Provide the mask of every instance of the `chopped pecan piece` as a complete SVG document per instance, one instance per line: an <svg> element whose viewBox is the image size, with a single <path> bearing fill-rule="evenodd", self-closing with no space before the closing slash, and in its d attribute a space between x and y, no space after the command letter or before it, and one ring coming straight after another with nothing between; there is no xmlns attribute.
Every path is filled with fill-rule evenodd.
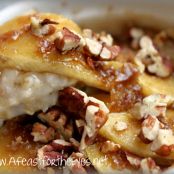
<svg viewBox="0 0 174 174"><path fill-rule="evenodd" d="M145 138L141 140L147 139L150 142L154 140L155 140L155 139L158 135L160 127L160 123L158 119L157 118L152 116L148 116L144 121L143 120L141 132L143 137Z"/></svg>
<svg viewBox="0 0 174 174"><path fill-rule="evenodd" d="M87 174L87 172L85 168L86 164L84 164L83 165L82 160L84 161L85 159L84 155L81 153L72 153L70 157L68 158L69 164L68 166L67 166L72 173L73 174Z"/></svg>
<svg viewBox="0 0 174 174"><path fill-rule="evenodd" d="M93 97L88 97L89 101L94 103L95 104L99 106L100 110L106 114L110 113L109 112L109 110L103 101L97 99Z"/></svg>
<svg viewBox="0 0 174 174"><path fill-rule="evenodd" d="M93 31L90 29L83 29L83 32L82 30L83 33L82 32L84 39L85 38L87 38L92 39L93 37Z"/></svg>
<svg viewBox="0 0 174 174"><path fill-rule="evenodd" d="M112 46L113 44L113 37L109 34L108 34L105 32L101 32L99 35L99 41L102 43L106 44L108 46Z"/></svg>
<svg viewBox="0 0 174 174"><path fill-rule="evenodd" d="M114 142L108 140L108 141L103 142L100 147L101 152L106 154L109 153L116 153L119 149L120 151L120 145L119 144L115 144Z"/></svg>
<svg viewBox="0 0 174 174"><path fill-rule="evenodd" d="M172 104L174 100L173 97L160 94L154 94L144 98L142 102L143 103L136 103L134 107L131 111L131 112L137 119L141 119L146 118L149 116L153 116L156 117L163 116L163 118L166 114L166 110L167 106L171 105L171 102Z"/></svg>
<svg viewBox="0 0 174 174"><path fill-rule="evenodd" d="M125 152L126 156L126 158L130 164L131 165L134 167L139 168L140 167L141 159L141 158L135 155L128 152Z"/></svg>
<svg viewBox="0 0 174 174"><path fill-rule="evenodd" d="M146 158L142 160L140 166L141 166L140 171L141 169L142 174L159 174L160 173L160 169L156 164L154 160L150 158Z"/></svg>
<svg viewBox="0 0 174 174"><path fill-rule="evenodd" d="M72 147L71 143L68 142L64 140L60 139L55 139L57 140L53 140L51 144L51 145L54 149L54 150L58 151L62 151L62 150L66 151L70 149L71 147L72 149Z"/></svg>
<svg viewBox="0 0 174 174"><path fill-rule="evenodd" d="M83 37L85 38L92 39L99 42L99 43L104 44L108 46L112 46L113 44L113 39L111 35L106 33L107 32L96 33L94 32L90 29L84 29L83 32Z"/></svg>
<svg viewBox="0 0 174 174"><path fill-rule="evenodd" d="M96 132L95 116L95 114L99 111L99 107L97 107L92 105L88 105L90 106L87 106L86 113L85 117L87 125L86 127L87 135L90 137L92 137Z"/></svg>
<svg viewBox="0 0 174 174"><path fill-rule="evenodd" d="M86 105L88 101L88 99L87 95L83 92L72 87L67 87L60 91L59 92L59 96L58 101L60 106L64 108L63 109L70 113L74 114L75 116L80 117L84 119L85 112L86 108Z"/></svg>
<svg viewBox="0 0 174 174"><path fill-rule="evenodd" d="M54 42L57 49L58 50L62 52L66 52L77 48L79 45L80 47L80 44L81 38L76 34L68 29L69 28L64 27L62 30L57 33L56 34L56 38Z"/></svg>
<svg viewBox="0 0 174 174"><path fill-rule="evenodd" d="M170 129L160 129L158 135L154 141L152 142L151 149L153 151L160 155L165 156L171 155L170 154L173 149L174 143L174 138L173 131Z"/></svg>
<svg viewBox="0 0 174 174"><path fill-rule="evenodd" d="M143 72L146 68L149 73L150 73L160 77L166 77L170 75L171 73L171 69L167 66L164 64L163 59L159 54L155 47L153 45L152 40L147 36L143 36L140 41L140 45L141 49L140 50L137 54L135 58L135 63L140 67L140 71Z"/></svg>
<svg viewBox="0 0 174 174"><path fill-rule="evenodd" d="M46 145L44 146L39 149L38 148L37 156L38 168L41 169L45 169L45 167L54 165L54 164L58 162L58 160L63 159L67 159L68 155L67 157L67 154L61 153L56 151L53 146L49 145Z"/></svg>
<svg viewBox="0 0 174 174"><path fill-rule="evenodd" d="M95 56L99 56L101 52L102 48L102 44L97 41L93 39L86 38L85 40L86 44L84 48L85 52L89 53L90 54Z"/></svg>
<svg viewBox="0 0 174 174"><path fill-rule="evenodd" d="M169 156L174 149L174 144L169 146L167 145L162 145L156 152L156 154L164 157L167 156Z"/></svg>
<svg viewBox="0 0 174 174"><path fill-rule="evenodd" d="M82 149L82 145L84 148L86 143L86 139L87 137L90 143L94 140L99 129L103 126L107 119L107 115L109 111L105 103L93 97L89 97L83 92L72 87L69 87L62 90L59 93L59 97L58 102L59 100L59 105L62 107L68 112L75 115L75 116L80 117L83 119L81 121L76 119L77 128L78 126L80 133L83 129L83 133L80 145L80 149ZM82 121L84 120L85 122Z"/></svg>
<svg viewBox="0 0 174 174"><path fill-rule="evenodd" d="M133 39L131 44L132 48L137 49L139 46L139 42L141 38L144 34L144 31L138 28L131 28L130 33L130 35L132 38Z"/></svg>
<svg viewBox="0 0 174 174"><path fill-rule="evenodd" d="M69 140L75 150L79 151L80 143L75 139L74 138L70 138L70 140Z"/></svg>
<svg viewBox="0 0 174 174"><path fill-rule="evenodd" d="M85 124L85 120L79 119L74 121L76 122L75 123L79 133L81 134L83 131L84 127L86 123Z"/></svg>
<svg viewBox="0 0 174 174"><path fill-rule="evenodd" d="M86 146L91 144L94 143L96 136L100 128L104 125L107 120L108 117L107 116L103 111L99 110L97 111L99 112L94 113L93 117L93 119L91 114L91 119L87 113L86 117L86 121L87 123L84 128L80 144L80 150L83 151L86 147ZM91 107L90 108L91 110Z"/></svg>
<svg viewBox="0 0 174 174"><path fill-rule="evenodd" d="M42 20L40 23L42 26L50 24L57 24L55 25L59 24L59 23L46 18L47 19Z"/></svg>
<svg viewBox="0 0 174 174"><path fill-rule="evenodd" d="M54 33L56 29L55 28L52 24L58 24L54 22L47 19L43 20L43 21L35 17L31 17L31 29L33 34L39 37L40 37L53 34Z"/></svg>
<svg viewBox="0 0 174 174"><path fill-rule="evenodd" d="M32 133L30 134L34 137L34 141L37 142L47 143L52 140L54 139L55 135L55 130L51 127L48 128L44 125L40 123L35 123L33 126Z"/></svg>
<svg viewBox="0 0 174 174"><path fill-rule="evenodd" d="M117 131L123 131L127 129L128 128L127 123L126 123L122 121L116 121L114 125L114 129Z"/></svg>
<svg viewBox="0 0 174 174"><path fill-rule="evenodd" d="M112 60L117 57L120 51L120 47L115 45L113 46L111 46L103 45L102 49L100 53L100 58L103 60Z"/></svg>
<svg viewBox="0 0 174 174"><path fill-rule="evenodd" d="M88 97L89 99L89 103L87 105L85 117L86 123L86 130L87 134L89 137L93 137L96 133L104 124L107 120L107 116L106 116L109 112L109 111L105 104L101 101L93 97Z"/></svg>
<svg viewBox="0 0 174 174"><path fill-rule="evenodd" d="M133 66L133 65L129 63L125 63L121 69L116 71L116 82L125 82L132 79L132 78L136 77L136 76L138 72L137 68Z"/></svg>
<svg viewBox="0 0 174 174"><path fill-rule="evenodd" d="M43 113L43 112L38 114L38 116L41 120L41 121L45 122L52 127L58 132L60 136L59 139L62 136L67 140L72 137L73 131L72 125L69 122L68 124L67 116L57 107L54 107L50 108L47 112Z"/></svg>

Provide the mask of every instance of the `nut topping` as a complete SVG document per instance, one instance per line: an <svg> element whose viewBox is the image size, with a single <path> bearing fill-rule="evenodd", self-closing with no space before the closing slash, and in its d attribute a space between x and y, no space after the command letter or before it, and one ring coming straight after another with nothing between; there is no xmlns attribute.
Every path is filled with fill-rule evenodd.
<svg viewBox="0 0 174 174"><path fill-rule="evenodd" d="M54 107L50 108L47 112L43 113L43 112L38 114L39 119L44 122L51 126L52 127L56 130L58 135L59 135L59 139L61 137L65 139L68 139L72 137L73 131L72 125L69 122L68 124L67 116L57 107Z"/></svg>
<svg viewBox="0 0 174 174"><path fill-rule="evenodd" d="M141 49L140 50L137 54L135 58L135 63L140 67L140 71L143 72L144 72L145 68L147 69L149 73L155 74L157 76L162 77L166 77L170 75L171 74L171 70L164 64L163 59L159 54L155 47L153 45L152 40L147 36L143 36L140 41L140 45Z"/></svg>
<svg viewBox="0 0 174 174"><path fill-rule="evenodd" d="M115 121L114 128L116 131L123 131L127 129L128 128L127 123L126 123L122 121L117 121L116 123Z"/></svg>
<svg viewBox="0 0 174 174"><path fill-rule="evenodd" d="M144 34L143 30L142 30L138 28L132 28L130 31L130 35L132 38L133 39L131 44L132 48L137 49L139 46L139 42L141 38Z"/></svg>
<svg viewBox="0 0 174 174"><path fill-rule="evenodd" d="M60 139L55 139L57 140L53 140L51 144L53 148L57 151L67 150L71 148L72 145L70 145L72 144L64 140Z"/></svg>
<svg viewBox="0 0 174 174"><path fill-rule="evenodd" d="M159 154L165 155L169 155L170 154L172 149L171 149L174 144L174 138L173 131L170 129L160 129L159 132L158 136L156 138L153 142L151 146L151 150L158 153Z"/></svg>
<svg viewBox="0 0 174 174"><path fill-rule="evenodd" d="M157 137L160 127L160 123L157 118L152 116L149 116L143 121L142 126L141 133L143 134L144 138L150 141L152 141Z"/></svg>
<svg viewBox="0 0 174 174"><path fill-rule="evenodd" d="M37 156L38 168L41 169L45 169L45 167L52 165L58 161L56 160L63 159L67 159L67 155L62 153L57 152L54 148L54 147L50 145L46 145L44 146L39 149L38 148Z"/></svg>
<svg viewBox="0 0 174 174"><path fill-rule="evenodd" d="M87 174L87 172L85 168L86 164L82 164L81 162L84 158L85 161L84 155L81 153L72 153L70 157L68 159L70 165L67 166L72 173L73 174Z"/></svg>
<svg viewBox="0 0 174 174"><path fill-rule="evenodd" d="M108 140L108 141L103 142L100 147L101 152L106 154L109 153L115 153L120 149L120 145L119 144L115 144L114 142Z"/></svg>
<svg viewBox="0 0 174 174"><path fill-rule="evenodd" d="M106 32L101 32L99 39L100 41L101 42L107 45L108 46L112 46L113 44L113 39L111 35L109 34L104 33Z"/></svg>
<svg viewBox="0 0 174 174"><path fill-rule="evenodd" d="M106 114L110 113L109 112L109 110L103 101L97 99L93 97L89 97L89 101L90 101L99 105L100 110L101 110Z"/></svg>
<svg viewBox="0 0 174 174"><path fill-rule="evenodd" d="M55 31L55 26L54 28L53 24L57 24L56 22L52 21L51 21L48 19L44 19L43 21L35 17L31 17L31 29L33 34L39 37L40 37L53 34Z"/></svg>
<svg viewBox="0 0 174 174"><path fill-rule="evenodd" d="M160 173L160 169L156 164L154 160L150 158L146 158L142 160L140 164L141 168L140 171L141 169L142 174L159 174Z"/></svg>
<svg viewBox="0 0 174 174"><path fill-rule="evenodd" d="M90 29L83 29L83 37L85 38L92 39L99 42L100 43L108 46L112 46L113 44L113 39L111 35L106 33L107 32L96 33L94 32Z"/></svg>
<svg viewBox="0 0 174 174"><path fill-rule="evenodd" d="M140 166L141 160L141 158L135 155L128 152L124 152L126 153L126 157L129 163L133 166L137 168L141 167Z"/></svg>
<svg viewBox="0 0 174 174"><path fill-rule="evenodd" d="M95 114L99 111L99 107L93 106L94 105L89 105L86 110L86 114L85 117L87 125L86 127L87 135L90 137L92 137L96 132L95 116Z"/></svg>
<svg viewBox="0 0 174 174"><path fill-rule="evenodd" d="M63 109L72 114L78 117L84 118L86 107L86 105L88 101L87 95L83 92L72 87L67 87L60 91L59 92L59 96L58 100L59 104Z"/></svg>
<svg viewBox="0 0 174 174"><path fill-rule="evenodd" d="M167 106L171 105L172 104L174 100L173 97L160 94L154 94L144 98L142 102L143 103L136 103L134 107L130 112L138 119L148 118L146 117L150 116L158 117L160 116L164 117L166 114L166 110Z"/></svg>
<svg viewBox="0 0 174 174"><path fill-rule="evenodd" d="M87 137L89 143L93 142L99 129L102 127L107 120L107 115L109 112L109 110L105 104L105 103L93 97L89 97L83 92L79 90L72 87L67 87L60 91L59 92L58 102L60 106L61 107L62 107L68 112L72 115L74 115L77 119L75 122L79 131L80 134L83 129L83 134L81 139L80 148L83 151L86 146L86 139ZM78 118L80 117L81 119Z"/></svg>
<svg viewBox="0 0 174 174"><path fill-rule="evenodd" d="M37 142L47 143L52 140L54 139L55 135L55 130L51 127L48 128L44 125L40 123L35 123L33 126L32 133L30 134L34 137L34 141Z"/></svg>
<svg viewBox="0 0 174 174"><path fill-rule="evenodd" d="M99 56L100 53L102 49L102 44L97 41L92 39L86 38L85 41L86 41L85 50L90 53L90 54L95 56Z"/></svg>
<svg viewBox="0 0 174 174"><path fill-rule="evenodd" d="M87 38L92 39L93 37L93 31L90 29L83 29L83 33L82 33L84 38Z"/></svg>
<svg viewBox="0 0 174 174"><path fill-rule="evenodd" d="M58 50L62 52L66 52L74 49L78 47L80 43L81 38L76 34L68 29L69 28L64 27L62 30L57 33L56 34L56 38L54 42L57 49Z"/></svg>
<svg viewBox="0 0 174 174"><path fill-rule="evenodd" d="M120 51L120 47L116 46L117 45L111 46L104 45L102 49L100 54L100 58L103 60L111 60L115 58L116 58L116 55L117 57Z"/></svg>

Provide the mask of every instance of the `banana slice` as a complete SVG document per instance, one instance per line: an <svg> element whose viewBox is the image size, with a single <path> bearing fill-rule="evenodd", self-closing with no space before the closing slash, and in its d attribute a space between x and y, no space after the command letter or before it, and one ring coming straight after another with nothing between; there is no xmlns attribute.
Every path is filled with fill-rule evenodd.
<svg viewBox="0 0 174 174"><path fill-rule="evenodd" d="M86 151L87 156L95 168L99 173L103 173L103 174L107 173L112 174L118 173L116 174L122 174L124 173L129 174L133 173L131 171L127 169L121 170L121 171L114 166L113 168L113 163L111 159L110 159L104 154L100 151L98 144L93 144L95 145L88 146L85 151Z"/></svg>
<svg viewBox="0 0 174 174"><path fill-rule="evenodd" d="M64 54L59 53L55 50L51 51L51 53L46 55L41 53L39 50L40 49L39 44L40 46L42 40L32 34L31 31L25 31L25 28L30 25L31 21L31 15L24 16L18 17L8 22L0 27L0 69L9 68L17 69L21 71L38 72L47 72L64 76L75 79L84 83L89 86L96 87L100 89L108 90L102 79L97 72L90 69L85 62L83 55L75 51L70 53ZM55 25L57 32L64 27L66 27L80 35L81 31L78 25L62 16L53 14L39 14L35 14L41 19L48 19L52 21L59 23Z"/></svg>
<svg viewBox="0 0 174 174"><path fill-rule="evenodd" d="M159 164L167 164L174 160L174 154L173 152L170 156L164 157L159 156L152 152L150 148L150 144L145 144L138 138L139 132L140 134L141 123L132 117L130 114L126 113L111 113L109 116L109 118L105 125L101 128L100 133L102 136L118 144L120 144L123 149L128 151L141 157L152 157L156 159ZM127 129L123 131L116 131L114 128L115 122L121 122L119 121L124 122L127 124Z"/></svg>
<svg viewBox="0 0 174 174"><path fill-rule="evenodd" d="M141 87L142 85L143 93L147 96L153 94L163 94L167 95L174 96L174 78L172 76L165 79L161 79L161 78L155 76L151 76L144 73L139 76L138 81L140 85Z"/></svg>
<svg viewBox="0 0 174 174"><path fill-rule="evenodd" d="M138 75L138 82L141 87L142 87L143 93L146 96L153 94L162 94L167 95L174 96L174 78L173 76L166 78L163 79L155 76L149 75L145 73ZM123 64L120 62L114 61L112 61L107 63L107 67L112 67L116 69L119 69Z"/></svg>

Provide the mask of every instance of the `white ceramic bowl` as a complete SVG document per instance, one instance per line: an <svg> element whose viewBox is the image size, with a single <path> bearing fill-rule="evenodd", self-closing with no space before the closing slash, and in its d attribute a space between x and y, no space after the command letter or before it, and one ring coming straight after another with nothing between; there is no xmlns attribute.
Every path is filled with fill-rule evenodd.
<svg viewBox="0 0 174 174"><path fill-rule="evenodd" d="M0 11L0 24L13 17L21 14L32 9L36 9L40 11L60 13L65 15L77 21L85 20L87 18L97 16L102 16L109 13L112 17L114 15L119 16L123 16L127 14L132 15L128 17L134 16L141 15L152 16L159 20L165 21L169 24L174 23L174 17L173 13L174 1L170 0L113 0L50 0L52 1L44 0L38 0L22 1L16 0L16 3L13 4L14 0L7 0L5 1L0 1L0 9L2 3L2 6L9 5ZM144 21L147 22L149 21Z"/></svg>

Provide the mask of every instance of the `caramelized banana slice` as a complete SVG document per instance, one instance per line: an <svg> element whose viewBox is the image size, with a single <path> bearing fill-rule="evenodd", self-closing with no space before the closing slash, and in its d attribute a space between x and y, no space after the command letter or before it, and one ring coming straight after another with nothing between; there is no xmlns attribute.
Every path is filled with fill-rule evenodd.
<svg viewBox="0 0 174 174"><path fill-rule="evenodd" d="M97 144L93 144L95 145L88 146L86 149L87 156L95 168L95 169L101 173L105 173L107 172L111 173L114 172L113 173L116 171L113 171L110 161L109 163L108 159L105 158L104 154L101 153Z"/></svg>
<svg viewBox="0 0 174 174"><path fill-rule="evenodd" d="M108 173L115 174L113 173L121 174L125 173L127 174L132 173L131 171L127 169L121 170L114 166L113 168L113 161L100 151L99 145L98 144L94 144L94 145L89 146L86 148L86 152L87 156L95 168L99 173L104 173L102 174ZM115 153L116 156L115 159L117 156Z"/></svg>
<svg viewBox="0 0 174 174"><path fill-rule="evenodd" d="M156 159L159 164L167 164L172 162L174 158L174 154L172 151L172 154L170 156L164 157L159 156L152 152L150 148L150 144L144 144L140 139L138 136L140 132L141 127L141 123L132 117L130 114L126 113L111 113L109 116L109 118L105 125L101 128L100 133L101 135L110 140L118 144L120 144L123 149L128 151L141 157L152 157ZM127 124L127 129L121 130L123 131L117 131L115 128L115 123L118 122L123 122Z"/></svg>
<svg viewBox="0 0 174 174"><path fill-rule="evenodd" d="M138 82L141 87L142 87L143 93L146 96L153 94L162 94L167 95L174 96L174 77L172 76L166 78L162 78L164 79L155 76L149 75L145 73L138 75ZM120 62L115 61L111 61L107 63L107 68L110 67L114 67L112 68L119 69L122 65L122 63Z"/></svg>
<svg viewBox="0 0 174 174"><path fill-rule="evenodd" d="M66 54L60 54L56 49L49 50L51 46L48 40L48 36L44 36L44 38L40 38L36 36L34 36L30 29L31 19L31 15L18 17L8 22L0 27L0 69L9 68L17 69L22 71L37 72L47 72L65 76L83 82L87 85L101 89L108 90L99 74L89 68L86 63L83 55L79 52L75 51L71 51ZM35 14L36 17L39 17L39 19L48 19L54 22L53 26L56 28L56 32L65 27L69 29L80 35L81 31L79 27L74 23L70 20L66 19L65 17L53 14Z"/></svg>
<svg viewBox="0 0 174 174"><path fill-rule="evenodd" d="M153 94L163 94L167 95L174 96L174 78L172 76L164 79L159 78L159 77L147 75L148 74L141 74L138 79L139 84L142 86L143 92L146 96Z"/></svg>

